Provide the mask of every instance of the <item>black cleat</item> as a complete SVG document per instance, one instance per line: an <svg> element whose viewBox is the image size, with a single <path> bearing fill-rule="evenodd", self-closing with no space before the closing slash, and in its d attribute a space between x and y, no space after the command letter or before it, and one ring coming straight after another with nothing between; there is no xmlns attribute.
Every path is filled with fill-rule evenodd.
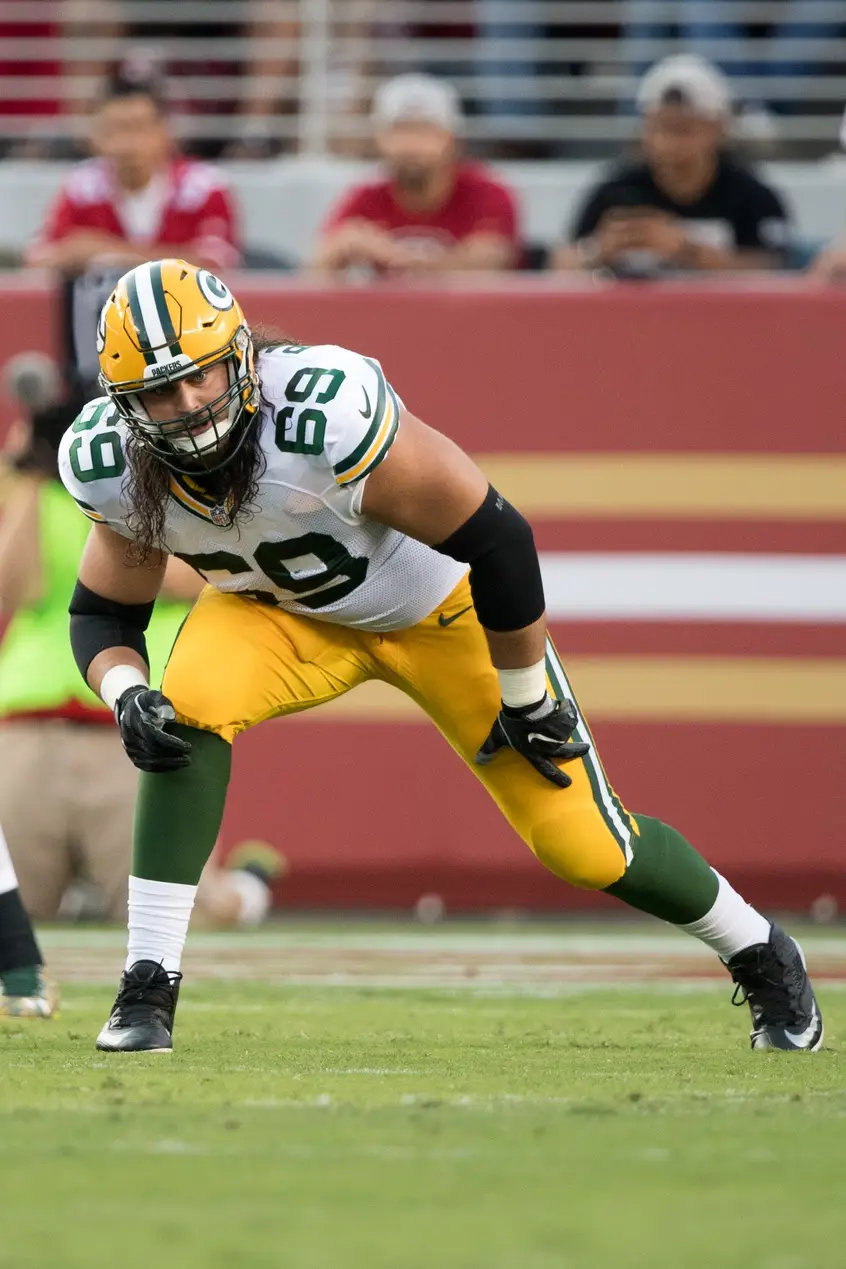
<svg viewBox="0 0 846 1269"><path fill-rule="evenodd" d="M117 996L109 1019L99 1034L96 1044L97 1050L132 1052L170 1052L172 1048L172 1030L182 974L169 973L157 962L143 960L135 963L122 976Z"/></svg>
<svg viewBox="0 0 846 1269"><path fill-rule="evenodd" d="M773 923L768 943L754 945L736 954L725 963L736 985L732 1003L739 1006L748 1002L752 1018L751 1046L755 1051L768 1049L816 1051L821 1048L823 1039L823 1022L805 966L804 957L798 943Z"/></svg>

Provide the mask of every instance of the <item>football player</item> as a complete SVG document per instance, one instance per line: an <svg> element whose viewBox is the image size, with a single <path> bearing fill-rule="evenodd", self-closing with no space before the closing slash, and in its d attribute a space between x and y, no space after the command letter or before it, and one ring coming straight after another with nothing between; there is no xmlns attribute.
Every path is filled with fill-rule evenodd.
<svg viewBox="0 0 846 1269"><path fill-rule="evenodd" d="M237 300L220 279L181 260L158 260L125 273L104 307L97 332L103 396L89 403L63 439L60 467L65 484L93 524L71 605L71 641L82 674L115 712L126 753L141 771L130 891L128 955L114 1008L96 1043L101 1050L171 1050L182 954L198 880L219 831L236 735L263 720L319 706L371 678L389 682L415 699L478 778L542 864L569 884L604 891L701 939L718 954L751 1009L753 1049L815 1050L822 1042L822 1021L797 943L746 903L676 830L651 817L627 812L610 785L555 648L547 637L541 576L530 526L453 442L409 413L374 359L340 347L253 339ZM159 691L150 689L144 636L169 553L187 561L210 582L182 627Z"/></svg>
<svg viewBox="0 0 846 1269"><path fill-rule="evenodd" d="M20 897L17 878L5 838L0 829L0 1017L29 1018L50 1018L58 1011L59 998L55 986L45 973L43 959L28 916Z"/></svg>

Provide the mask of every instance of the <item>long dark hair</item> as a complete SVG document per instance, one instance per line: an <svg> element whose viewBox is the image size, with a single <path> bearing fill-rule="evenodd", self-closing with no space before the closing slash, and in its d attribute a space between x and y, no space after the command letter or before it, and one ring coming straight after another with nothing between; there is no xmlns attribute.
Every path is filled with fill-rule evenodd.
<svg viewBox="0 0 846 1269"><path fill-rule="evenodd" d="M127 553L134 564L146 563L154 553L163 549L165 524L170 485L170 470L130 434L126 443L129 477L126 493L131 508L125 520L132 537ZM258 411L246 424L249 434L231 462L218 472L204 476L199 472L195 482L206 491L220 495L220 500L230 506L231 523L243 523L255 516L258 486L266 465L258 440ZM253 332L253 344L256 363L260 353L272 348L293 344L293 340L273 328L258 325Z"/></svg>

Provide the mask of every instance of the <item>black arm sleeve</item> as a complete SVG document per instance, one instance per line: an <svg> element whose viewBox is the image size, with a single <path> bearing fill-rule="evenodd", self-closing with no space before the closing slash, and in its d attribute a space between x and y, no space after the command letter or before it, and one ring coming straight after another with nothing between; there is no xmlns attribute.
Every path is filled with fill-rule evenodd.
<svg viewBox="0 0 846 1269"><path fill-rule="evenodd" d="M147 604L128 605L104 598L77 581L69 606L70 620L70 641L77 665L86 683L89 666L98 653L112 647L124 646L134 649L149 666L145 636L154 608L154 601Z"/></svg>
<svg viewBox="0 0 846 1269"><path fill-rule="evenodd" d="M531 527L524 517L490 485L486 497L476 512L445 541L433 548L439 552L470 565L470 586L476 612L482 625L493 632L506 632L522 629L534 623L543 615L545 604L540 568Z"/></svg>
<svg viewBox="0 0 846 1269"><path fill-rule="evenodd" d="M611 204L609 200L608 183L603 183L592 190L578 208L566 236L569 241L575 242L590 237L596 230L602 217Z"/></svg>

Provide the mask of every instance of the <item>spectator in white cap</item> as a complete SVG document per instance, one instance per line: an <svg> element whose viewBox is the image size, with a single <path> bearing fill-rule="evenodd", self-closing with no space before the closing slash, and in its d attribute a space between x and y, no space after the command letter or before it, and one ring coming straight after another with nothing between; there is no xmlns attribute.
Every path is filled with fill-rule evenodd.
<svg viewBox="0 0 846 1269"><path fill-rule="evenodd" d="M451 84L428 75L406 74L386 82L377 90L372 108L376 148L386 170L384 178L353 188L331 213L324 227L313 267L319 272L334 274L363 269L377 275L389 273L411 274L511 269L518 261L517 207L511 191L483 168L461 158L459 136L462 120L459 97Z"/></svg>
<svg viewBox="0 0 846 1269"><path fill-rule="evenodd" d="M640 83L637 102L642 116L641 160L620 165L587 195L574 220L567 244L557 250L554 261L559 269L606 269L620 276L647 276L677 272L770 269L782 266L789 230L787 214L779 195L726 151L732 104L730 87L722 73L703 58L690 54L668 57L651 68Z"/></svg>

